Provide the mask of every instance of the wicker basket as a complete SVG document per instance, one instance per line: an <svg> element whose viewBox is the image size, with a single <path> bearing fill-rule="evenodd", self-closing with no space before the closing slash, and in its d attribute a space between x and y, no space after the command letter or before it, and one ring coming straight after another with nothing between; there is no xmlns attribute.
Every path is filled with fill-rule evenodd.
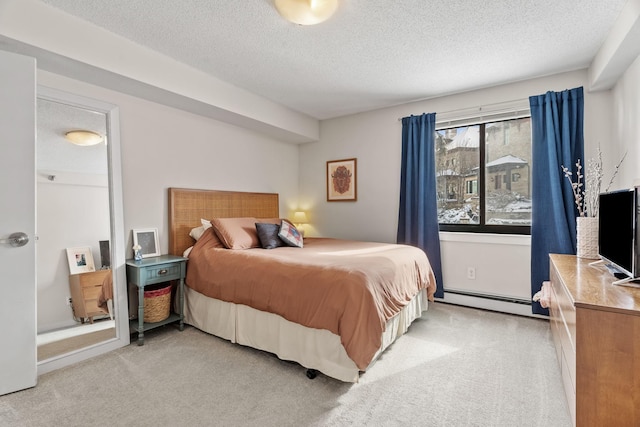
<svg viewBox="0 0 640 427"><path fill-rule="evenodd" d="M169 317L170 312L171 290L172 288L170 284L162 288L154 290L144 291L144 322L152 323L162 321Z"/></svg>

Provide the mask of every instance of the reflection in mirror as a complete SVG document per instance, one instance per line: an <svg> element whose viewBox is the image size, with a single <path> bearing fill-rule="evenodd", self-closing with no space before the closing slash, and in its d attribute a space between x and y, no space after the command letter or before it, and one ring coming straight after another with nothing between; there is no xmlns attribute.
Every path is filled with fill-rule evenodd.
<svg viewBox="0 0 640 427"><path fill-rule="evenodd" d="M37 268L37 300L38 362L49 359L108 340L116 338L113 301L113 283L110 265L111 228L109 187L107 121L106 114L40 98L37 102ZM92 145L82 145L67 138L68 131L88 131L103 138Z"/></svg>

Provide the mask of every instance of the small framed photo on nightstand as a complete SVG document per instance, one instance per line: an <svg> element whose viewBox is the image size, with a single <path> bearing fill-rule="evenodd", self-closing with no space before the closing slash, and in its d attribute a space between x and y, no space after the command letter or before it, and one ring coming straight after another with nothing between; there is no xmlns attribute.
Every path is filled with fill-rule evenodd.
<svg viewBox="0 0 640 427"><path fill-rule="evenodd" d="M90 247L77 247L66 249L70 272L71 275L95 271L94 261Z"/></svg>
<svg viewBox="0 0 640 427"><path fill-rule="evenodd" d="M146 229L133 229L133 242L134 246L140 246L140 251L143 258L157 256L161 255L159 245L158 232L157 228L150 228Z"/></svg>

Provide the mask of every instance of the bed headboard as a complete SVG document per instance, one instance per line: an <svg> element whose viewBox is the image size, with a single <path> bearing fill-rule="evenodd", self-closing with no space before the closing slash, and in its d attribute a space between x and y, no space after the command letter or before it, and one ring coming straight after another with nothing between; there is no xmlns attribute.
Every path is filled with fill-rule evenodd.
<svg viewBox="0 0 640 427"><path fill-rule="evenodd" d="M262 193L242 192L169 188L168 200L169 204L169 254L180 255L195 242L189 235L190 230L201 225L201 219L242 217L279 218L279 199L277 193Z"/></svg>

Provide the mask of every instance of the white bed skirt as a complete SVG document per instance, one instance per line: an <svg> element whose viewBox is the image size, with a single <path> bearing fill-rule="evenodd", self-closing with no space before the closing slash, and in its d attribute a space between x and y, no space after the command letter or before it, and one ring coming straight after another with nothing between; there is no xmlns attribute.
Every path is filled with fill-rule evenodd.
<svg viewBox="0 0 640 427"><path fill-rule="evenodd" d="M278 315L261 311L247 306L230 303L210 298L185 286L185 322L201 330L236 343L273 353L283 360L294 361L307 368L316 370L336 379L347 382L357 382L360 372L354 362L350 359L341 343L339 336L327 330L309 328L289 321ZM373 364L379 354L395 340L406 332L410 324L427 310L428 304L426 291L422 291L397 315L388 321L382 337L382 345L369 366Z"/></svg>

